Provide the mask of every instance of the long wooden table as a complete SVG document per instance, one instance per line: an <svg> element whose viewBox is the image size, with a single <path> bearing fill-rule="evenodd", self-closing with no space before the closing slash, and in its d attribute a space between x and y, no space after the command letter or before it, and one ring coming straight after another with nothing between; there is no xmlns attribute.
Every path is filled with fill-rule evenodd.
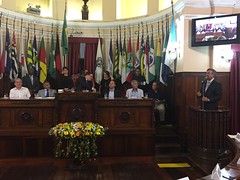
<svg viewBox="0 0 240 180"><path fill-rule="evenodd" d="M155 130L153 125L154 117L154 101L149 99L132 100L124 99L117 99L111 100L99 98L97 93L60 93L62 94L57 94L55 99L41 99L19 100L0 99L0 158L15 157L32 157L53 156L54 141L48 134L49 129L57 123L59 122L74 121L88 121L97 122L102 125L109 128L105 136L98 142L99 148L99 154L102 156L136 156L141 155L150 156L154 155L154 140Z"/></svg>

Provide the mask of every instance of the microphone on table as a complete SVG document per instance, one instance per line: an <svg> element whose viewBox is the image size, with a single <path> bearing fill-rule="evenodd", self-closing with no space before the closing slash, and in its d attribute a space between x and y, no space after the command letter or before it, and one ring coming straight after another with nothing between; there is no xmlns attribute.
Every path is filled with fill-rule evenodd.
<svg viewBox="0 0 240 180"><path fill-rule="evenodd" d="M229 155L231 153L230 150L225 150L225 151L218 155L217 158L218 159L219 159L224 156L227 155Z"/></svg>

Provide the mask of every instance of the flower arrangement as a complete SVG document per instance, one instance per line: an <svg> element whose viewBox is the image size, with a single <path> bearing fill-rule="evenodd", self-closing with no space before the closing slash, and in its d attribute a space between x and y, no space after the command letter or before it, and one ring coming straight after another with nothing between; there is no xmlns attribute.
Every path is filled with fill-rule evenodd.
<svg viewBox="0 0 240 180"><path fill-rule="evenodd" d="M98 138L104 135L107 128L105 128L102 126L96 123L88 122L72 122L68 123L66 122L64 123L60 123L50 129L48 134L55 137L58 141L56 146L55 153L55 157L58 158L71 158L79 161L82 163L86 162L86 161L91 159L94 157L98 154L96 142L97 138Z"/></svg>

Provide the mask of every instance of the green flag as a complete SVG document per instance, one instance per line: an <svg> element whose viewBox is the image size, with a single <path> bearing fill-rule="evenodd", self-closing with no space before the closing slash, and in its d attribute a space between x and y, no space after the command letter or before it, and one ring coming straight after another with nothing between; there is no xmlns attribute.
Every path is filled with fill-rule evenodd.
<svg viewBox="0 0 240 180"><path fill-rule="evenodd" d="M48 66L48 73L51 77L55 79L56 77L56 69L55 58L54 45L54 41L53 34L51 34L51 38L50 49L49 57Z"/></svg>
<svg viewBox="0 0 240 180"><path fill-rule="evenodd" d="M68 36L67 27L66 12L66 7L65 5L64 19L62 31L62 37L61 41L62 39L61 43L63 57L64 56L68 53Z"/></svg>

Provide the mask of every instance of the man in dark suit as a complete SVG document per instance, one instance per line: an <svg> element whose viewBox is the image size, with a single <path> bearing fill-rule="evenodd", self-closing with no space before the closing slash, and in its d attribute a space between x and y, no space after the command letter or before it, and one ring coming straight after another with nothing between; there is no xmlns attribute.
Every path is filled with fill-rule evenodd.
<svg viewBox="0 0 240 180"><path fill-rule="evenodd" d="M121 97L121 93L120 89L118 89L116 88L116 84L114 80L111 80L109 83L109 88L106 93L105 95L104 93L104 97L108 98L109 99L113 99L119 97Z"/></svg>
<svg viewBox="0 0 240 180"><path fill-rule="evenodd" d="M32 94L37 93L40 88L40 86L39 79L35 76L34 75L34 70L31 66L28 70L29 74L23 77L22 82L23 82L23 86L28 88L31 94L34 95Z"/></svg>
<svg viewBox="0 0 240 180"><path fill-rule="evenodd" d="M96 92L96 90L93 85L93 77L92 73L88 72L87 71L84 77L80 76L77 81L76 86L76 91L85 92Z"/></svg>
<svg viewBox="0 0 240 180"><path fill-rule="evenodd" d="M200 91L197 92L197 95L200 99L201 97L201 108L205 110L217 110L218 108L218 102L221 98L222 92L222 88L220 82L216 81L215 78L216 72L214 69L210 68L208 68L206 74L206 80L203 81L201 87Z"/></svg>

